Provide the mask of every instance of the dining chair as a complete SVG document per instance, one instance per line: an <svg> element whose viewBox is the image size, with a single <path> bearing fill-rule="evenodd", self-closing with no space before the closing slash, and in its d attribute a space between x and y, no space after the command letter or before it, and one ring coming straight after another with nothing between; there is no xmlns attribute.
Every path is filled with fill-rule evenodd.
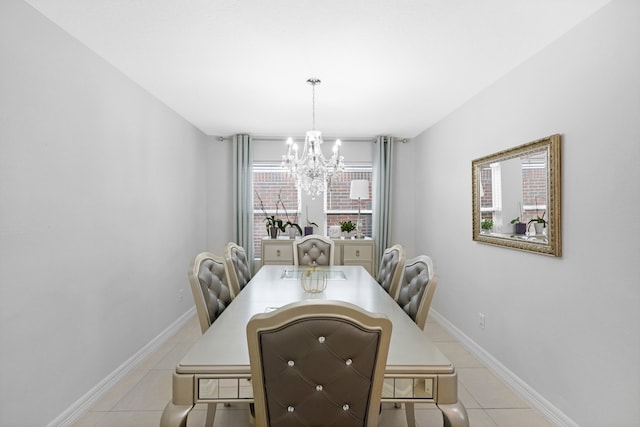
<svg viewBox="0 0 640 427"><path fill-rule="evenodd" d="M196 311L203 335L215 320L231 302L231 296L228 284L227 273L225 263L223 258L208 252L202 252L195 257L190 266L188 273L188 277L195 303ZM217 405L210 402L207 406L206 427L212 427L214 422Z"/></svg>
<svg viewBox="0 0 640 427"><path fill-rule="evenodd" d="M380 266L377 278L378 282L393 299L397 302L400 282L402 276L405 260L404 249L401 245L397 244L390 247L385 250L381 259Z"/></svg>
<svg viewBox="0 0 640 427"><path fill-rule="evenodd" d="M335 244L331 239L318 235L313 234L293 241L293 259L294 265L300 265L305 266L309 265L330 266L334 266Z"/></svg>
<svg viewBox="0 0 640 427"><path fill-rule="evenodd" d="M397 302L414 321L420 329L424 329L429 310L437 284L437 279L434 275L433 263L430 257L425 255L421 255L406 261L403 270Z"/></svg>
<svg viewBox="0 0 640 427"><path fill-rule="evenodd" d="M221 314L231 301L231 296L228 284L226 268L223 258L208 252L202 252L195 257L190 266L188 273L188 277L190 284L202 333L206 331L217 317Z"/></svg>
<svg viewBox="0 0 640 427"><path fill-rule="evenodd" d="M224 256L227 269L232 298L235 298L251 279L251 272L245 249L234 242L229 242L225 249L225 256Z"/></svg>
<svg viewBox="0 0 640 427"><path fill-rule="evenodd" d="M393 323L384 315L379 313L370 313L348 302L323 300L302 300L284 306L272 312L255 314L246 326L255 410L255 423L256 427L310 426L314 427L329 426L353 427L376 426L378 423L385 368Z"/></svg>
<svg viewBox="0 0 640 427"><path fill-rule="evenodd" d="M402 270L402 274L397 301L403 309L414 321L420 329L424 329L430 307L437 285L438 278L434 274L433 262L431 258L425 255L421 255L406 261ZM415 417L414 404L409 402L405 402L405 410L408 425L415 425Z"/></svg>

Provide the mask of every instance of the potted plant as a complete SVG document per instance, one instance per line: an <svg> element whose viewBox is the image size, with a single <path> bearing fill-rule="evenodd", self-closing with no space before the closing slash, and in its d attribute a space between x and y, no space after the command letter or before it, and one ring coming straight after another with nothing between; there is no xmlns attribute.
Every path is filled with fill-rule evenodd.
<svg viewBox="0 0 640 427"><path fill-rule="evenodd" d="M350 237L350 233L356 229L355 225L353 224L351 220L346 221L340 222L341 232L345 233L345 237Z"/></svg>
<svg viewBox="0 0 640 427"><path fill-rule="evenodd" d="M289 234L290 238L295 238L295 233L296 229L302 235L302 231L300 227L297 223L290 221L286 208L281 198L281 189L276 202L276 211L275 215L268 215L264 207L264 204L260 196L256 190L256 195L260 203L261 208L265 216L266 228L269 235L272 239L276 239L280 231L284 233L288 226L290 230ZM287 220L285 221L279 218L278 217L278 210L280 205L283 207Z"/></svg>
<svg viewBox="0 0 640 427"><path fill-rule="evenodd" d="M493 226L493 221L490 219L483 219L481 222L481 229L485 232L490 232Z"/></svg>
<svg viewBox="0 0 640 427"><path fill-rule="evenodd" d="M289 238L294 239L296 235L296 232L301 235L302 235L302 230L300 226L296 223L290 221L286 221L288 222L284 223L285 228L289 226Z"/></svg>
<svg viewBox="0 0 640 427"><path fill-rule="evenodd" d="M540 216L538 212L537 203L537 198L535 199L536 209L536 218L531 219L528 223L528 228L530 232L530 226L533 222L535 233L536 235L540 235L544 233L544 229L546 226L546 220L544 220L545 211L544 213L544 210L541 216Z"/></svg>
<svg viewBox="0 0 640 427"><path fill-rule="evenodd" d="M269 236L273 239L277 238L279 231L285 232L286 228L282 220L273 215L269 216L266 216L265 219L267 232L269 233Z"/></svg>
<svg viewBox="0 0 640 427"><path fill-rule="evenodd" d="M514 224L515 228L515 234L517 234L524 235L526 232L527 224L524 223L520 221L520 216L516 218L511 220L510 224Z"/></svg>
<svg viewBox="0 0 640 427"><path fill-rule="evenodd" d="M305 236L313 234L314 228L314 227L318 227L318 224L314 222L307 220L307 224L304 228L304 234Z"/></svg>
<svg viewBox="0 0 640 427"><path fill-rule="evenodd" d="M306 219L307 217L306 225L304 228L304 234L305 236L313 234L314 230L314 227L318 227L318 224L314 222L309 220L308 207L307 205L306 210Z"/></svg>

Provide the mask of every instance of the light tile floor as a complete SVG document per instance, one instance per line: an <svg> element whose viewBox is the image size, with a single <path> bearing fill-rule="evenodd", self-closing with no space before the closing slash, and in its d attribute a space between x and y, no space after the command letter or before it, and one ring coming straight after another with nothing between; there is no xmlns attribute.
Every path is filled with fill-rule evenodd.
<svg viewBox="0 0 640 427"><path fill-rule="evenodd" d="M201 333L196 316L131 374L124 379L99 401L73 427L158 427L162 411L171 397L171 380L174 367ZM531 408L496 377L436 322L429 318L424 331L456 367L459 377L459 397L467 410L471 427L552 427L536 410ZM214 427L252 427L249 421L248 405L235 404L228 407L218 405ZM443 426L442 413L432 404L415 404L417 427ZM406 427L405 411L384 403L380 423L381 427ZM206 406L197 405L188 418L188 427L205 426Z"/></svg>

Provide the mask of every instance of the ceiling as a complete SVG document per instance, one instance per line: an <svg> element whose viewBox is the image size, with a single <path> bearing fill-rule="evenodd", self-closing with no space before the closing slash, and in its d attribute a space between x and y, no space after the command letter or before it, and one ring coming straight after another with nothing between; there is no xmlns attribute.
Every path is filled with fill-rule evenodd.
<svg viewBox="0 0 640 427"><path fill-rule="evenodd" d="M302 135L312 127L312 88L305 80L314 76L323 81L316 89L316 128L329 136L366 137L383 134L410 138L419 134L609 2L608 0L191 0L25 0L202 131L220 137L242 132L258 136Z"/></svg>

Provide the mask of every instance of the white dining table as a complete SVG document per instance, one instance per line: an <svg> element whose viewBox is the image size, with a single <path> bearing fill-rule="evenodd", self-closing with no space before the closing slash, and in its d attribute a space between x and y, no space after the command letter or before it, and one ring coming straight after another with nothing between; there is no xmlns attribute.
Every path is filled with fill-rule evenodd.
<svg viewBox="0 0 640 427"><path fill-rule="evenodd" d="M328 285L322 293L306 293L301 284L301 275L307 268L281 265L264 265L247 285L178 363L173 374L172 399L165 408L160 423L161 427L186 426L187 416L196 403L210 403L253 402L253 393L250 381L250 366L245 327L253 315L274 310L289 303L306 299L320 299L346 301L372 312L384 313L394 323L385 374L382 402L413 403L433 402L442 411L445 427L468 427L468 418L464 407L457 397L457 375L454 366L439 350L426 335L362 266L340 266L324 267ZM408 424L414 424L415 420L409 419Z"/></svg>

